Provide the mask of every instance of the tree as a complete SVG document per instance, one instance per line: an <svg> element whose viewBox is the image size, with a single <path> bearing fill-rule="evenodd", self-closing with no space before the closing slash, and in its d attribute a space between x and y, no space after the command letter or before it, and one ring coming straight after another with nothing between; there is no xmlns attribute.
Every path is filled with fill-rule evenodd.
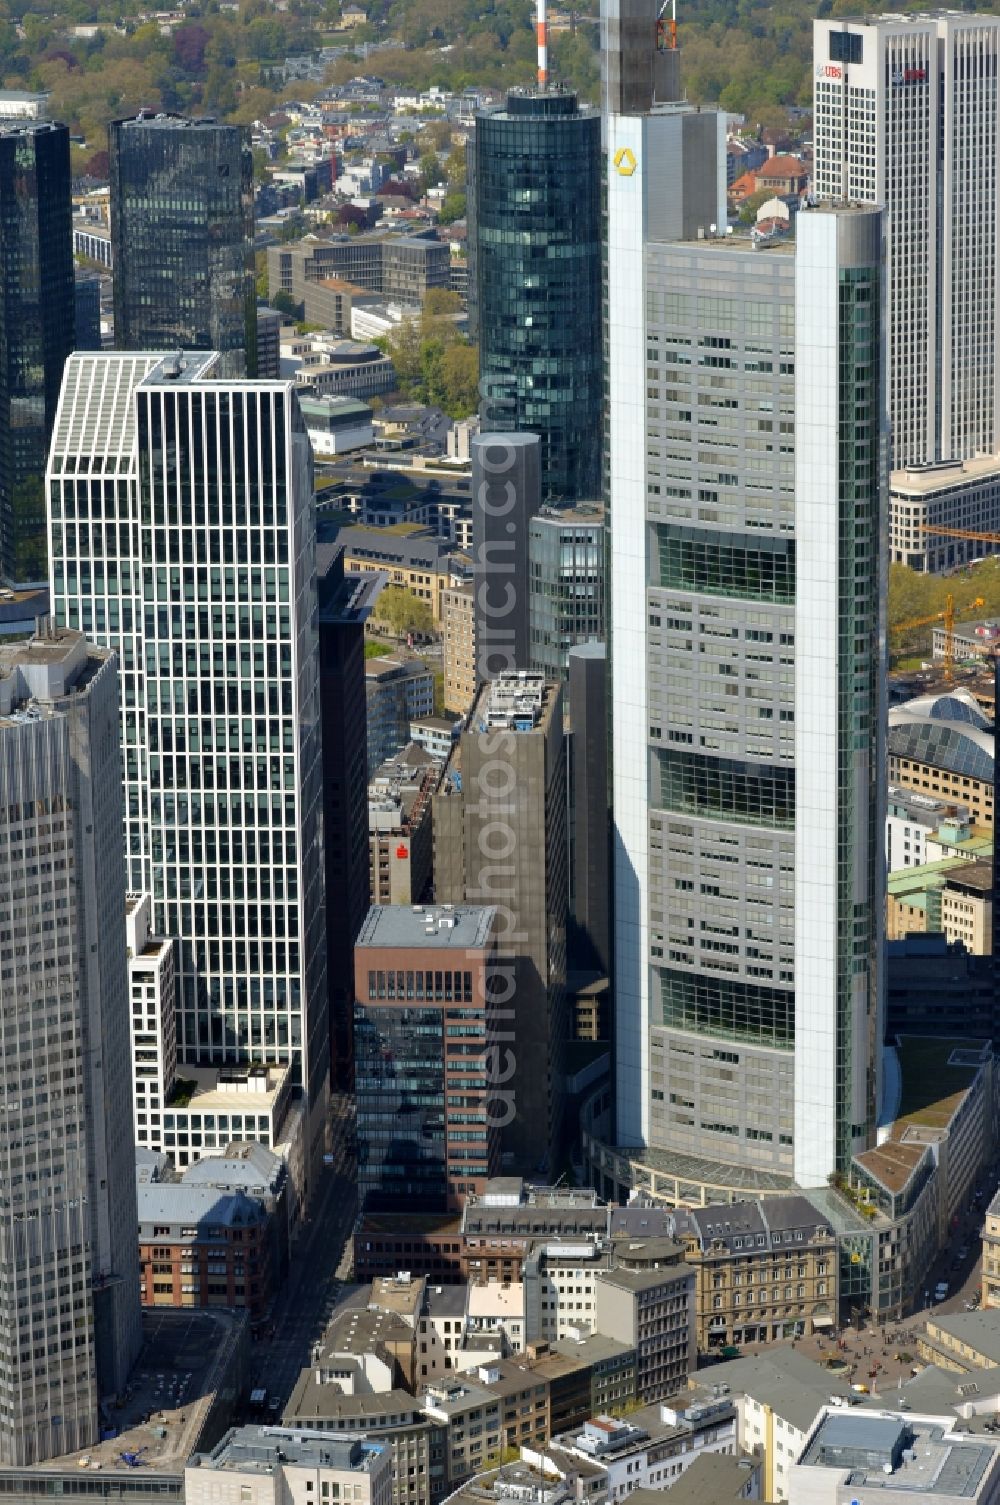
<svg viewBox="0 0 1000 1505"><path fill-rule="evenodd" d="M442 201L438 216L438 222L443 225L449 225L466 218L467 210L467 200L465 192L448 192Z"/></svg>
<svg viewBox="0 0 1000 1505"><path fill-rule="evenodd" d="M442 408L451 418L458 419L469 417L479 409L479 355L477 346L464 342L454 342L442 352L439 369L440 391L439 401Z"/></svg>
<svg viewBox="0 0 1000 1505"><path fill-rule="evenodd" d="M407 588L394 585L383 589L377 600L373 614L376 619L381 622L397 637L402 637L409 633L428 635L435 631L431 607Z"/></svg>

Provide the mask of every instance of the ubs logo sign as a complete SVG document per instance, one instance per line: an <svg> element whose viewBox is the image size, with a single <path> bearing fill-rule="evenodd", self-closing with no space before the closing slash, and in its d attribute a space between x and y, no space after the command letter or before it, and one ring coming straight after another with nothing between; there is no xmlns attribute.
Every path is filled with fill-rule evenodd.
<svg viewBox="0 0 1000 1505"><path fill-rule="evenodd" d="M843 68L837 64L828 63L816 66L815 75L818 80L829 80L840 81L843 77Z"/></svg>
<svg viewBox="0 0 1000 1505"><path fill-rule="evenodd" d="M918 84L926 82L927 76L926 68L911 68L904 70L895 70L892 75L892 81L895 86Z"/></svg>

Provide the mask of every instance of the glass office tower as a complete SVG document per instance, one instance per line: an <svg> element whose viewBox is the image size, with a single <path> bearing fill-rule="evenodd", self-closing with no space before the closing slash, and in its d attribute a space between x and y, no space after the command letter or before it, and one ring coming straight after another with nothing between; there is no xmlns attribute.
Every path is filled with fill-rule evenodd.
<svg viewBox="0 0 1000 1505"><path fill-rule="evenodd" d="M44 483L46 453L58 399L64 362L73 348L76 313L72 245L72 211L68 130L65 125L35 121L6 126L0 132L0 261L4 273L0 287L0 573L8 582L44 582L47 576Z"/></svg>
<svg viewBox="0 0 1000 1505"><path fill-rule="evenodd" d="M213 350L220 352L219 375L228 378L256 375L256 306L253 243L253 178L251 154L246 130L216 122L145 112L134 118L112 122L109 127L115 342L120 351Z"/></svg>
<svg viewBox="0 0 1000 1505"><path fill-rule="evenodd" d="M152 893L155 933L178 938L177 1046L182 1063L221 1067L241 1063L288 1065L300 1080L314 1117L308 1132L312 1151L322 1140L329 1059L322 847L322 780L312 455L292 383L217 380L214 356L95 353L69 359L48 463L52 606L56 620L117 651L121 667L126 860L131 889Z"/></svg>
<svg viewBox="0 0 1000 1505"><path fill-rule="evenodd" d="M602 388L600 178L600 119L568 91L511 90L503 110L477 116L471 180L476 276L475 304L480 352L482 431L525 431L541 435L543 500L574 500L601 495Z"/></svg>

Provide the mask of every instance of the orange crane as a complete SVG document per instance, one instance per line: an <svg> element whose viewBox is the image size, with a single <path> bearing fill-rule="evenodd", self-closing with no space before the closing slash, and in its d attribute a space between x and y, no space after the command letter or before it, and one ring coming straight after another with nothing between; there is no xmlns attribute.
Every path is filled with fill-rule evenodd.
<svg viewBox="0 0 1000 1505"><path fill-rule="evenodd" d="M919 524L917 530L923 533L949 538L957 538L975 541L992 543L1000 545L1000 533L976 531L943 527L926 524Z"/></svg>
<svg viewBox="0 0 1000 1505"><path fill-rule="evenodd" d="M951 682L953 673L954 651L954 629L957 618L979 610L986 604L983 598L977 598L956 611L953 594L948 593L944 610L925 616L908 620L895 624L890 628L890 632L896 634L940 621L944 623L945 634L944 655L944 676L947 683Z"/></svg>

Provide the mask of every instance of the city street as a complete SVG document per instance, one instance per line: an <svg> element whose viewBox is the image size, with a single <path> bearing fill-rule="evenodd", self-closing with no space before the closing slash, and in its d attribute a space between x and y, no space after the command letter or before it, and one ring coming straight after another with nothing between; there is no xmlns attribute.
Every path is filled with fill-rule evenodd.
<svg viewBox="0 0 1000 1505"><path fill-rule="evenodd" d="M331 1110L331 1150L334 1164L323 1167L319 1189L294 1247L288 1277L277 1297L267 1331L274 1334L252 1343L252 1388L265 1388L269 1404L276 1398L284 1406L303 1366L308 1363L312 1344L322 1335L337 1269L349 1247L355 1219L356 1193L353 1147L353 1117L345 1098L335 1098Z"/></svg>

